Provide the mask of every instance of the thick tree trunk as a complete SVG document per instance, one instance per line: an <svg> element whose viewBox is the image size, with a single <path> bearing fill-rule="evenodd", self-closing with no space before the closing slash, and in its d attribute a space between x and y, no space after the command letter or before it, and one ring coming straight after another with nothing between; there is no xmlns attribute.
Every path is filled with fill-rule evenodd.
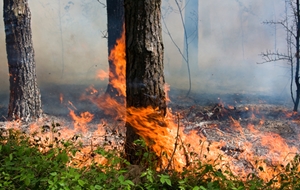
<svg viewBox="0 0 300 190"><path fill-rule="evenodd" d="M8 112L8 118L11 120L19 119L23 121L28 121L32 119L40 117L42 113L40 92L37 85L36 72L34 56L34 51L32 43L31 26L31 15L28 4L28 0L4 0L4 6L3 10L6 38L6 47L9 70L10 90L10 96Z"/></svg>
<svg viewBox="0 0 300 190"><path fill-rule="evenodd" d="M126 37L126 59L127 63L126 68L126 96L127 108L133 107L138 108L145 108L150 106L153 108L158 108L156 113L158 118L166 115L166 101L164 89L165 80L163 70L163 47L161 23L161 0L125 0L125 15ZM135 156L136 148L132 142L139 138L137 130L127 122L126 125L127 130L126 135L125 151L128 159L132 164L138 164L139 158Z"/></svg>
<svg viewBox="0 0 300 190"><path fill-rule="evenodd" d="M121 38L123 30L124 20L124 0L106 0L107 12L107 23L108 43L108 57L111 53L112 48L113 49L116 44L117 39ZM109 74L110 72L109 79L109 83L107 87L106 94L108 94L112 97L116 97L120 95L119 94L117 90L113 87L112 83L112 79L117 75L115 65L110 59L109 62ZM121 98L121 99L125 99L123 98L125 97ZM121 102L120 98L117 100L120 100Z"/></svg>

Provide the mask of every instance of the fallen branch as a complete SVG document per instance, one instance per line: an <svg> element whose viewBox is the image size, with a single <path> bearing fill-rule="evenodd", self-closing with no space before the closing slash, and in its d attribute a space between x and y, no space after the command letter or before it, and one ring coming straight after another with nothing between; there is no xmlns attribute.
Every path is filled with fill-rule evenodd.
<svg viewBox="0 0 300 190"><path fill-rule="evenodd" d="M172 160L174 156L178 145L179 132L180 122L179 115L177 112L177 122L178 124L177 129L177 133L175 139L176 139L175 142L174 149L172 154L169 160L167 167L166 166L165 171L168 171L169 167L171 166Z"/></svg>

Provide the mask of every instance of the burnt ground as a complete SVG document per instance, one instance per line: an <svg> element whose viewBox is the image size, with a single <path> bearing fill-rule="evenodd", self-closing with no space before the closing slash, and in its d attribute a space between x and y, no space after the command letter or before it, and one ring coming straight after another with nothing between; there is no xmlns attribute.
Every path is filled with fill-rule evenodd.
<svg viewBox="0 0 300 190"><path fill-rule="evenodd" d="M187 97L185 97L186 91L171 89L170 96L171 102L167 105L176 111L183 111L190 108L190 107L197 106L201 109L209 109L209 107L214 107L217 103L222 103L226 105L237 106L253 104L254 105L268 105L277 106L291 110L292 106L290 99L284 99L258 94L239 94L235 93L229 94L219 94L197 93L192 93ZM88 100L84 100L81 98L88 87L87 85L44 85L41 89L43 109L45 114L51 115L68 119L69 117L69 108L75 109L77 113L88 111L97 115L97 119L101 119L101 117L105 117L102 110ZM0 93L0 121L4 121L7 114L7 109L9 98L9 93ZM105 87L101 86L93 86L102 93L102 92ZM60 95L63 94L63 102L60 101Z"/></svg>
<svg viewBox="0 0 300 190"><path fill-rule="evenodd" d="M290 99L283 99L264 95L254 94L236 94L191 94L189 98L179 96L171 98L172 101L169 107L171 107L173 112L179 112L181 116L181 122L187 132L194 130L198 131L198 134L204 136L209 140L213 142L225 141L229 149L236 150L236 154L243 149L243 143L251 142L256 148L255 152L259 155L265 154L267 150L263 147L258 139L259 139L262 134L274 135L273 136L276 144L276 137L283 138L289 147L295 146L300 151L300 117L299 113L292 112L293 106Z"/></svg>
<svg viewBox="0 0 300 190"><path fill-rule="evenodd" d="M43 108L43 112L48 115L54 116L62 119L69 120L69 108L73 109L77 113L88 111L94 114L102 114L102 111L97 108L94 104L87 100L82 100L81 97L88 87L87 85L44 85L41 89L42 104ZM0 93L0 117L1 115L0 121L4 121L7 114L8 105L9 99L9 93ZM96 89L102 89L102 86L95 86ZM61 102L60 98L61 94L64 100Z"/></svg>
<svg viewBox="0 0 300 190"><path fill-rule="evenodd" d="M248 127L251 126L261 134L271 134L274 141L279 137L285 140L288 146L294 146L300 150L300 145L299 141L300 133L300 115L291 113L292 107L291 100L285 100L268 96L255 94L220 94L192 93L189 97L185 97L185 92L178 90L171 90L169 107L173 113L180 113L180 125L184 127L187 133L192 130L196 130L199 136L205 136L209 141L213 142L226 141L226 147L220 147L226 154L235 157L244 151L243 143L251 142L255 148L254 152L258 155L263 155L267 153L268 149L260 144L258 133ZM54 122L60 123L64 127L72 128L73 124L69 114L69 108L72 108L78 116L82 112L88 111L96 116L89 125L89 129L93 131L96 130L99 123L106 128L107 135L101 139L111 141L115 140L117 135L119 141L123 141L124 135L124 123L121 121L117 121L107 115L95 105L87 100L81 100L81 96L87 87L83 85L67 85L63 86L48 86L41 89L43 106L43 110L46 118L42 121L50 125ZM0 94L0 112L1 118L0 127L4 127L6 123L5 118L7 111L8 94ZM60 94L64 94L62 104L60 101ZM100 90L100 86L95 88ZM25 129L29 125L24 125Z"/></svg>

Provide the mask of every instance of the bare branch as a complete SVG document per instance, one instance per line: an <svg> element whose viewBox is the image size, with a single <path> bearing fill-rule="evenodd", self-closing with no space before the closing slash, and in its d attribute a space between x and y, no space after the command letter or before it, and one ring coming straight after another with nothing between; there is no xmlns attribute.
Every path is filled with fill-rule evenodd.
<svg viewBox="0 0 300 190"><path fill-rule="evenodd" d="M285 21L266 21L262 23L267 24L273 24L280 25L288 32L295 38L296 38L296 36L291 28L290 28L284 23L287 21L283 20Z"/></svg>
<svg viewBox="0 0 300 190"><path fill-rule="evenodd" d="M167 31L166 32L167 34L170 38L172 42L178 50L178 51L184 60L185 62L189 62L188 61L184 55L180 48L175 41L168 28L164 18L162 16L162 20L165 27Z"/></svg>
<svg viewBox="0 0 300 190"><path fill-rule="evenodd" d="M96 0L104 7L102 8L106 8L106 4L100 1L100 0Z"/></svg>
<svg viewBox="0 0 300 190"><path fill-rule="evenodd" d="M181 19L181 23L183 27L184 33L185 45L186 57L180 48L175 41L169 30L169 29L165 21L165 16L162 16L162 20L166 30L166 33L170 38L172 42L178 50L178 51L187 65L188 74L189 82L189 89L186 95L187 97L191 91L191 75L189 61L189 47L188 38L186 30L186 28L183 16L183 10L185 9L186 3L183 7L182 4L182 0L175 0L176 5L178 10L173 9L171 6L169 6L165 9L168 11L175 12L179 13Z"/></svg>
<svg viewBox="0 0 300 190"><path fill-rule="evenodd" d="M169 160L167 167L166 166L165 171L169 171L168 170L172 163L173 158L175 154L178 144L179 134L180 122L180 118L179 113L175 114L177 115L177 121L178 119L177 123L178 123L177 129L177 133L175 139L174 149L172 154Z"/></svg>
<svg viewBox="0 0 300 190"><path fill-rule="evenodd" d="M268 51L264 53L259 54L261 55L264 61L263 62L259 62L256 64L261 64L266 63L280 61L285 60L291 62L292 58L290 55L282 54L284 53L274 52Z"/></svg>
<svg viewBox="0 0 300 190"><path fill-rule="evenodd" d="M101 31L102 34L102 38L108 38L108 34L107 30L103 30L105 31Z"/></svg>

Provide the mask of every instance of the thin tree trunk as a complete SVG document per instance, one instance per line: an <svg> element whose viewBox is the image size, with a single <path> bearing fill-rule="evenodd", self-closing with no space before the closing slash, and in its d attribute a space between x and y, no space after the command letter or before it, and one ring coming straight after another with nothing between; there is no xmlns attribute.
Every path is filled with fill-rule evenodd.
<svg viewBox="0 0 300 190"><path fill-rule="evenodd" d="M297 13L296 18L297 26L296 43L296 61L295 81L296 87L296 96L295 100L294 107L293 111L297 111L298 109L299 102L300 96L300 89L299 72L299 54L299 47L300 29L300 17L299 12L300 14L299 7L299 0L297 0L296 3L297 8L296 15Z"/></svg>
<svg viewBox="0 0 300 190"><path fill-rule="evenodd" d="M187 0L189 1L186 1L184 12L185 10L184 17L185 32L184 37L184 53L185 57L188 57L189 63L189 67L192 74L195 75L199 74L198 57L198 41L199 43L198 36L198 25L199 21L198 10L198 0ZM186 63L183 59L184 64L183 65L187 64Z"/></svg>
<svg viewBox="0 0 300 190"><path fill-rule="evenodd" d="M126 68L126 96L127 108L133 107L136 108L145 108L150 106L153 108L158 108L155 117L164 117L166 113L166 101L164 89L165 80L163 70L163 47L161 23L161 0L124 0L125 10L126 42L126 59L127 63ZM138 164L140 160L134 155L137 151L133 143L137 139L139 138L138 132L135 126L131 126L127 121L126 126L126 137L125 150L127 158L132 164Z"/></svg>
<svg viewBox="0 0 300 190"><path fill-rule="evenodd" d="M10 92L10 96L8 112L8 117L10 120L19 119L23 121L28 121L31 119L40 117L42 113L40 92L37 84L35 63L34 56L34 51L32 42L31 27L31 15L28 4L28 0L4 0L4 6L3 10L6 38L6 47L9 70Z"/></svg>
<svg viewBox="0 0 300 190"><path fill-rule="evenodd" d="M124 0L108 0L106 1L107 11L107 19L108 47L108 57L111 53L112 48L113 49L116 44L117 39L121 38L123 30L124 20ZM109 79L109 83L106 90L106 94L109 94L110 96L115 98L119 96L118 91L113 87L112 83L112 79L117 75L115 65L110 59L109 61L109 74L110 72ZM118 100L122 101L120 99L120 98Z"/></svg>

